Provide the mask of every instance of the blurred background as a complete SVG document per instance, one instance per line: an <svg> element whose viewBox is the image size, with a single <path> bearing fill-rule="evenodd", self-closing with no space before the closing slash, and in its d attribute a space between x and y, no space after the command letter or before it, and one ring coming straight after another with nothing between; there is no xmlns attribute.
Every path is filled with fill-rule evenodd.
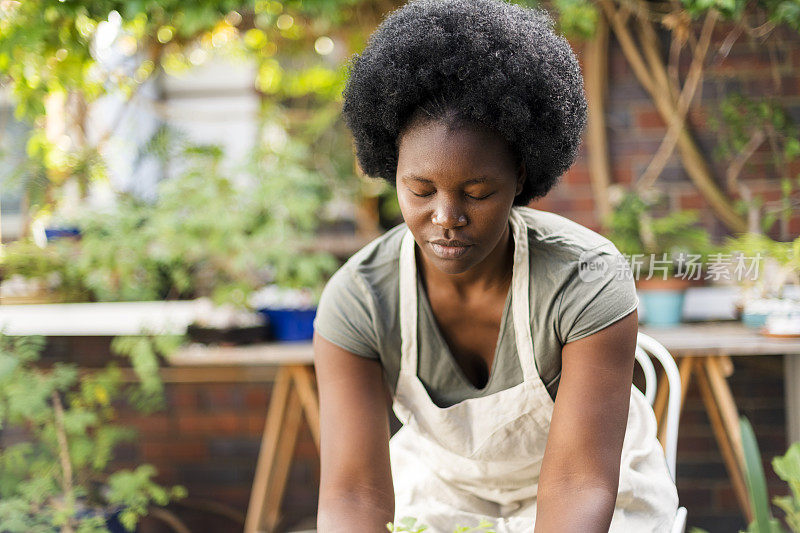
<svg viewBox="0 0 800 533"><path fill-rule="evenodd" d="M221 346L307 341L315 303L329 276L356 250L402 220L392 187L361 175L340 110L348 57L360 51L383 16L404 3L396 0L130 0L0 0L0 331L5 331L0 360L0 531L33 531L36 524L63 530L63 517L96 501L125 509L119 520L146 531L242 531L276 371L273 366L171 364L170 355L190 345ZM796 0L555 0L539 4L551 13L581 61L591 116L577 161L551 193L530 207L555 212L608 236L626 256L642 255L644 273L666 252L671 281L686 273L685 256L700 258L699 277L679 283L677 303L643 304L640 315L657 327L708 320L737 321L770 335L800 336L800 3ZM800 367L789 354L737 358L730 385L741 412L751 418L765 462L770 495L790 492L767 461L800 439L800 393L786 383L800 383ZM690 388L685 402L678 451L678 489L690 523L715 532L746 527L697 390ZM313 529L319 479L319 460L311 430L301 427L275 531ZM758 266L748 277L736 276L737 256ZM677 317L661 316L677 304Z"/></svg>

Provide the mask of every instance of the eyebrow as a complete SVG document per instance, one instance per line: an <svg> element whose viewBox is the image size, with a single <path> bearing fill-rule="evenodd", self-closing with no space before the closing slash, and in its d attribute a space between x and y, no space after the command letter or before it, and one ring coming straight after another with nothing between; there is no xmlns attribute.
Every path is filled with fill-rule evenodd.
<svg viewBox="0 0 800 533"><path fill-rule="evenodd" d="M432 180L415 175L410 175L406 176L402 176L399 181L414 181L427 184L431 184L434 182ZM478 184L492 182L497 181L497 178L490 177L484 176L479 177L468 180L464 183L465 185L474 184Z"/></svg>

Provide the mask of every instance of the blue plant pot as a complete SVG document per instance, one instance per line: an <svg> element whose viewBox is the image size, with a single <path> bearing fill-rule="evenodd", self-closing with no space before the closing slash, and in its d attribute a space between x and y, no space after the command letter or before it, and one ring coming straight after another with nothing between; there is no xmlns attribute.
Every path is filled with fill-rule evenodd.
<svg viewBox="0 0 800 533"><path fill-rule="evenodd" d="M71 227L66 227L58 228L52 227L50 228L45 228L45 235L47 240L50 241L55 240L59 238L72 237L80 237L80 232L79 228Z"/></svg>
<svg viewBox="0 0 800 533"><path fill-rule="evenodd" d="M760 328L766 324L766 321L769 315L768 313L743 313L741 319L742 323L747 327L756 329Z"/></svg>
<svg viewBox="0 0 800 533"><path fill-rule="evenodd" d="M645 308L645 314L643 321L647 326L662 327L670 327L678 325L681 321L685 296L685 291L661 290L643 290L639 292L640 301Z"/></svg>
<svg viewBox="0 0 800 533"><path fill-rule="evenodd" d="M125 528L119 520L119 516L123 510L121 507L114 509L106 509L98 512L96 509L85 510L76 514L77 518L84 519L95 516L102 515L105 519L105 525L110 533L132 533ZM139 531L138 524L135 531Z"/></svg>
<svg viewBox="0 0 800 533"><path fill-rule="evenodd" d="M275 309L265 308L258 311L266 316L273 338L278 341L304 341L311 340L313 336L313 322L316 315L316 308L306 309Z"/></svg>

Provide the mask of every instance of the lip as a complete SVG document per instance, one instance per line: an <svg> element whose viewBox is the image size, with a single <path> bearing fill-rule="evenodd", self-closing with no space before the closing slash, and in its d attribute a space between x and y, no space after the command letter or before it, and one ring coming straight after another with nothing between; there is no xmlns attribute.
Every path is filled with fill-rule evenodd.
<svg viewBox="0 0 800 533"><path fill-rule="evenodd" d="M443 259L454 259L460 257L466 253L472 245L463 241L438 239L438 240L429 241L431 248L436 256Z"/></svg>

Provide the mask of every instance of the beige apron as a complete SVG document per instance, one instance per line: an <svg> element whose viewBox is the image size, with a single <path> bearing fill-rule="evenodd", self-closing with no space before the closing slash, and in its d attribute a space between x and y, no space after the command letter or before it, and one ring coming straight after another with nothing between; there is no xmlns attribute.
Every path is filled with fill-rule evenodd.
<svg viewBox="0 0 800 533"><path fill-rule="evenodd" d="M538 480L554 404L536 370L532 341L529 298L529 260L527 227L516 209L512 208L510 220L515 245L512 280L512 306L518 355L524 378L523 382L513 387L487 396L467 399L449 407L440 408L431 399L417 375L418 336L417 274L414 236L408 231L402 241L400 256L400 308L402 357L392 409L404 426L390 439L391 466L395 492L395 520L411 515L429 526L425 533L452 533L456 526L477 526L482 517L489 517L497 533L533 532ZM678 501L676 488L669 475L663 451L656 438L656 425L652 408L639 390L632 385L628 422L622 452L619 490L610 531L638 533L669 531L674 520Z"/></svg>

